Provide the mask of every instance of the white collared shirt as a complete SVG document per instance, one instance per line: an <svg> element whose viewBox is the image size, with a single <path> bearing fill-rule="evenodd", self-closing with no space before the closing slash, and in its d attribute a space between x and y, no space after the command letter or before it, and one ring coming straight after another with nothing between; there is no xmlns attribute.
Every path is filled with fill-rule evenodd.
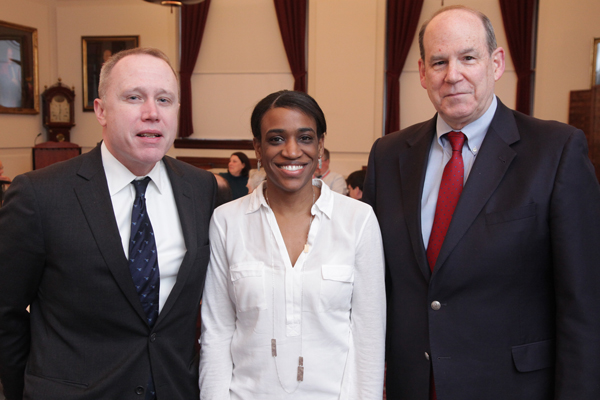
<svg viewBox="0 0 600 400"><path fill-rule="evenodd" d="M170 181L163 161L159 161L148 175L152 180L148 185L145 196L146 203L156 240L160 278L159 301L159 313L163 307L175 283L180 266L186 251L182 229ZM145 177L137 177L114 157L102 142L101 149L102 161L106 176L113 208L119 231L125 256L128 258L132 208L135 197L135 189L131 183L134 179L140 179Z"/></svg>
<svg viewBox="0 0 600 400"><path fill-rule="evenodd" d="M293 267L275 216L265 200L262 183L252 194L219 207L213 215L210 228L211 257L203 296L200 374L201 399L254 399L269 400L292 399L349 399L380 400L382 396L386 315L383 247L378 223L370 206L332 191L321 180L313 179L313 185L321 187L321 195L310 211L314 216L308 237L309 253L301 253ZM296 388L298 359L301 354L304 361L304 379L293 394L287 394ZM271 356L271 341L275 337L277 345L277 358Z"/></svg>
<svg viewBox="0 0 600 400"><path fill-rule="evenodd" d="M431 146L423 190L421 205L421 224L423 241L426 250L434 220L438 195L443 173L445 166L452 156L452 149L450 143L446 138L442 139L443 135L453 130L438 114L436 125L436 137ZM463 146L462 153L464 168L464 183L466 183L472 167L497 108L497 100L495 94L491 104L488 109L480 118L464 127L460 131L464 133L467 139Z"/></svg>

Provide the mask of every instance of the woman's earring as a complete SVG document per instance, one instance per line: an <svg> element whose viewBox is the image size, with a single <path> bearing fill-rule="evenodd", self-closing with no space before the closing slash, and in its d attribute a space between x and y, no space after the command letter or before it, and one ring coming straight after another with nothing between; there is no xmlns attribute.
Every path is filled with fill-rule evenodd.
<svg viewBox="0 0 600 400"><path fill-rule="evenodd" d="M322 160L321 156L319 156L318 161L318 168L321 169L322 167Z"/></svg>
<svg viewBox="0 0 600 400"><path fill-rule="evenodd" d="M257 161L257 172L260 172L261 162L259 158Z"/></svg>

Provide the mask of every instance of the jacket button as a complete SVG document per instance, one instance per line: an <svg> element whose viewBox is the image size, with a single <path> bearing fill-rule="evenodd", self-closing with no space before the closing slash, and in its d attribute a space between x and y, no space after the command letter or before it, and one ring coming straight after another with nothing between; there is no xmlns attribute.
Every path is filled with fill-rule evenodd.
<svg viewBox="0 0 600 400"><path fill-rule="evenodd" d="M139 386L135 389L135 393L138 395L140 395L144 394L145 390L144 387L140 386Z"/></svg>
<svg viewBox="0 0 600 400"><path fill-rule="evenodd" d="M156 333L152 333L150 337L150 341L153 342L156 340Z"/></svg>
<svg viewBox="0 0 600 400"><path fill-rule="evenodd" d="M441 303L438 301L433 301L431 304L431 308L436 311L440 310L441 308Z"/></svg>
<svg viewBox="0 0 600 400"><path fill-rule="evenodd" d="M430 360L430 357L428 353L426 352L424 353L425 355L426 360Z"/></svg>

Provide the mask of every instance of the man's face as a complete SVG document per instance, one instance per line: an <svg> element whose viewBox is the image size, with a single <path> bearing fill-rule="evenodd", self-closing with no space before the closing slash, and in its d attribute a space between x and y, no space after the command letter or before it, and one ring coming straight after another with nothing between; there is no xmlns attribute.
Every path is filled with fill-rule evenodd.
<svg viewBox="0 0 600 400"><path fill-rule="evenodd" d="M117 62L110 74L105 97L94 101L94 107L97 118L103 128L103 139L110 153L133 173L138 176L146 175L167 152L176 137L179 105L177 80L168 64L161 59L148 55L129 55Z"/></svg>
<svg viewBox="0 0 600 400"><path fill-rule="evenodd" d="M423 41L425 60L419 59L419 68L421 84L427 91L431 101L441 117L454 129L461 129L466 125L478 119L489 107L493 99L495 81L503 75L505 65L503 48L498 47L490 56L486 40L486 34L482 21L473 13L463 10L449 10L435 17L427 26Z"/></svg>

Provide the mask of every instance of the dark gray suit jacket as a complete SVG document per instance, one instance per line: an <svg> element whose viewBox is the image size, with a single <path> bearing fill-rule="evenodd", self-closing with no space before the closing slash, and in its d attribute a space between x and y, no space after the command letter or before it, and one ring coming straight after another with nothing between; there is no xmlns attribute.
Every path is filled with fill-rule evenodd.
<svg viewBox="0 0 600 400"><path fill-rule="evenodd" d="M428 400L431 367L434 372L437 393L440 400L486 399L499 400L600 399L600 233L600 189L587 154L586 140L582 132L568 125L535 119L511 110L500 103L466 183L432 275L428 264L421 229L421 200L428 156L435 133L436 118L381 138L374 144L370 156L363 200L372 205L379 219L385 247L388 303L387 344L387 399ZM438 311L431 306L434 301L442 303Z"/></svg>
<svg viewBox="0 0 600 400"><path fill-rule="evenodd" d="M149 327L130 274L113 212L99 147L74 159L16 177L7 194L4 207L0 208L0 374L7 399L65 400L70 399L141 399L136 392L145 389L151 369L159 400L198 399L197 357L194 347L196 322L209 254L208 231L216 190L216 182L212 174L168 157L164 159L173 190L183 231L187 252L180 267L176 282L153 328ZM31 303L31 315L24 310Z"/></svg>

